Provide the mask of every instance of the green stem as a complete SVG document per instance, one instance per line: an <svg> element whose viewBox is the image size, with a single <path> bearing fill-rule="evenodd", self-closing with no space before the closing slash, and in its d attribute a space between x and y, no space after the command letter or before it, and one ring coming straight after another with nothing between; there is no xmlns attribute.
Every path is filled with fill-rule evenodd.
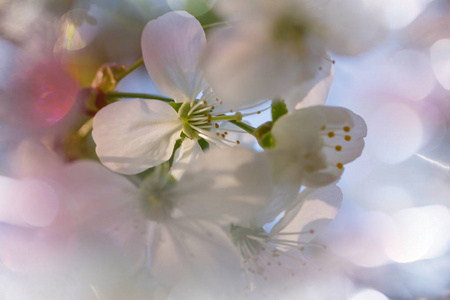
<svg viewBox="0 0 450 300"><path fill-rule="evenodd" d="M253 127L244 123L236 121L231 121L229 122L239 127L244 130L248 133L254 136L256 130L257 129Z"/></svg>
<svg viewBox="0 0 450 300"><path fill-rule="evenodd" d="M127 68L126 72L116 78L117 83L132 72L139 67L144 64L143 58L142 57L135 62L129 67Z"/></svg>
<svg viewBox="0 0 450 300"><path fill-rule="evenodd" d="M207 29L218 26L224 26L231 25L231 22L227 21L220 21L222 22L217 22L208 24L201 26L204 28L202 29Z"/></svg>
<svg viewBox="0 0 450 300"><path fill-rule="evenodd" d="M106 94L106 98L108 99L119 98L134 98L151 99L158 100L166 102L174 102L174 100L170 98L160 96L151 94L136 93L118 92L110 92Z"/></svg>

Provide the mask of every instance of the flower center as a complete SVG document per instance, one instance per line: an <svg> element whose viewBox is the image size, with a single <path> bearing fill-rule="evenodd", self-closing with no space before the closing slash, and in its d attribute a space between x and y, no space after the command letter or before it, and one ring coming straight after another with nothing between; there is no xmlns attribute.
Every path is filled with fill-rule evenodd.
<svg viewBox="0 0 450 300"><path fill-rule="evenodd" d="M298 55L302 56L306 55L308 51L307 37L310 33L311 29L311 24L309 24L308 20L304 18L300 18L295 16L291 13L287 13L280 16L275 22L273 28L272 34L274 41L278 44L285 45L289 48L294 50Z"/></svg>
<svg viewBox="0 0 450 300"><path fill-rule="evenodd" d="M235 131L232 129L226 129L221 127L222 122L233 121L241 122L244 114L230 110L227 111L221 107L222 103L216 97L217 104L212 105L203 100L192 102L184 102L178 110L178 114L184 122L182 130L189 139L202 138L209 142L216 144L238 144L241 142L231 140L227 138L228 132Z"/></svg>
<svg viewBox="0 0 450 300"><path fill-rule="evenodd" d="M174 205L172 201L172 191L177 181L167 172L165 167L159 167L149 176L142 182L141 189L141 210L144 216L149 219L156 222L161 222L170 217Z"/></svg>

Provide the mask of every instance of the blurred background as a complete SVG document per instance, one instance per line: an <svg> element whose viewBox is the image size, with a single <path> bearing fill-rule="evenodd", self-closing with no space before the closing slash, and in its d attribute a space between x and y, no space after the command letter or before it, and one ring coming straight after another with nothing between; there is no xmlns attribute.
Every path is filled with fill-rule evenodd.
<svg viewBox="0 0 450 300"><path fill-rule="evenodd" d="M450 299L450 135L448 131L450 119L450 0L361 0L378 12L377 16L386 32L385 39L369 52L353 57L330 56L335 60L333 84L327 104L347 107L363 117L369 126L366 147L361 157L347 166L339 186L343 189L344 201L338 216L318 237L319 242L328 245L327 250L321 254L323 264L330 266L339 286L345 289L348 300L418 299ZM92 145L88 142L81 148L71 147L76 141L66 135L73 123L67 120L80 98L79 91L89 87L99 67L105 63L131 64L141 57L140 40L142 29L148 21L170 10L185 10L197 17L203 25L220 21L214 10L215 0L0 0L0 174L8 172L7 155L25 136L60 137L61 148L72 159L84 157ZM117 90L126 92L157 93L145 69L140 68L119 83Z"/></svg>

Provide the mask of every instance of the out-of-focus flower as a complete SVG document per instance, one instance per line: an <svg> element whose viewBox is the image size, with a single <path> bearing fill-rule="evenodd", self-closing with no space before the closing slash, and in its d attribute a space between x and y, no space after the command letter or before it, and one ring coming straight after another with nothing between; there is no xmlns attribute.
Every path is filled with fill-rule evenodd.
<svg viewBox="0 0 450 300"><path fill-rule="evenodd" d="M273 163L275 180L286 185L292 184L299 187L300 184L310 187L325 186L339 179L344 169L344 164L352 161L361 155L364 145L363 139L366 135L367 131L366 125L363 119L349 110L341 107L311 106L285 115L275 122L271 131L275 146L267 151Z"/></svg>
<svg viewBox="0 0 450 300"><path fill-rule="evenodd" d="M305 189L298 195L296 201L285 207L284 215L272 228L269 232L258 226L245 227L241 226L232 226L230 230L231 238L239 250L243 267L243 271L249 281L248 289L252 290L257 286L261 287L268 283L273 284L275 288L285 284L287 280L299 280L299 278L307 278L311 272L317 271L317 267L312 264L303 256L302 252L321 229L327 225L336 216L342 200L342 194L339 188L333 184L316 190L312 189Z"/></svg>
<svg viewBox="0 0 450 300"><path fill-rule="evenodd" d="M246 227L266 205L271 191L270 165L263 155L244 148L230 148L228 149L213 149L191 164L178 182L174 181L162 166L143 182L139 193L141 218L147 221L148 243L151 250L151 270L155 277L162 282L171 286L187 278L194 276L216 276L239 272L239 265L235 250L225 232L233 224L242 224Z"/></svg>
<svg viewBox="0 0 450 300"><path fill-rule="evenodd" d="M221 130L219 123L230 119L241 120L242 116L239 112L230 116L223 115L230 112L230 108L225 108L204 79L198 63L200 55L204 49L206 42L205 34L201 25L195 18L184 12L170 12L146 24L142 37L142 47L145 66L159 91L174 99L176 103L181 103L175 108L168 104L157 100L134 100L120 101L109 105L98 112L94 119L93 137L97 145L96 151L102 163L112 170L126 174L135 174L166 161L171 157L176 142L182 133L185 137L197 141L200 137L213 144L227 144L236 142L228 140L226 130ZM201 152L200 146L195 142L184 145L185 159L189 160ZM200 99L195 98L200 94Z"/></svg>
<svg viewBox="0 0 450 300"><path fill-rule="evenodd" d="M145 260L145 245L142 234L135 229L130 214L130 201L123 196L135 187L126 179L106 169L98 163L82 161L71 164L64 164L40 144L24 141L17 151L17 157L11 160L15 178L0 177L1 207L0 217L3 224L0 230L0 257L7 268L14 272L35 276L40 274L53 278L60 276L66 277L69 286L75 282L86 284L111 284L132 275ZM114 231L118 225L128 230L121 232Z"/></svg>
<svg viewBox="0 0 450 300"><path fill-rule="evenodd" d="M219 12L232 19L232 27L220 30L213 34L205 55L206 77L215 88L216 94L228 103L251 103L260 99L279 97L292 87L314 78L319 80L328 76L323 70L331 62L326 51L330 50L337 54L354 55L368 49L379 40L380 29L374 17L375 12L361 2L352 0L339 1L333 0L313 1L309 0L283 1L219 1L216 6Z"/></svg>

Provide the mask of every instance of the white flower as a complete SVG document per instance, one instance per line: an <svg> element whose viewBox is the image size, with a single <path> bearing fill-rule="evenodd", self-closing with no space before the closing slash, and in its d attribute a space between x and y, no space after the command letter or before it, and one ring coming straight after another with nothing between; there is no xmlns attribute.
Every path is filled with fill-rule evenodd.
<svg viewBox="0 0 450 300"><path fill-rule="evenodd" d="M228 144L237 142L227 139L228 131L220 129L220 122L228 120L242 120L242 113L230 113L230 108L224 106L204 79L198 61L206 45L205 34L201 25L195 18L184 12L171 12L147 23L142 35L142 47L144 63L158 90L181 104L177 112L170 104L155 100L142 100L136 99L116 102L101 109L94 118L93 138L97 146L96 151L102 163L112 170L125 174L136 174L166 161L171 157L176 142L183 132L186 138L196 141L183 145L176 156L175 165L179 160L183 163L189 162L202 151L196 140L202 138L213 144Z"/></svg>
<svg viewBox="0 0 450 300"><path fill-rule="evenodd" d="M316 1L312 0L248 1L230 0L228 1L219 1L216 6L218 12L232 19L231 27L213 32L205 56L206 77L215 88L215 92L228 103L251 103L259 99L273 98L278 97L291 88L313 78L318 81L328 76L324 70L332 63L326 51L330 50L337 54L353 55L367 49L378 40L378 27L373 17L374 12L359 1L351 0L324 0Z"/></svg>
<svg viewBox="0 0 450 300"><path fill-rule="evenodd" d="M268 281L273 284L275 282L282 283L286 278L299 277L307 278L310 270L314 271L318 269L301 254L305 247L323 247L322 245L308 244L316 235L324 227L336 216L342 200L342 194L339 188L333 185L317 189L304 189L297 197L296 201L286 207L283 217L268 232L260 226L232 226L230 232L231 238L241 254L243 272L249 280L249 289L253 290L257 285Z"/></svg>
<svg viewBox="0 0 450 300"><path fill-rule="evenodd" d="M317 187L327 185L339 179L344 169L344 165L360 156L364 146L364 138L367 133L366 124L362 118L349 110L341 107L317 106L311 106L286 114L276 121L272 129L272 134L274 142L274 147L266 151L272 161L276 182L286 185Z"/></svg>
<svg viewBox="0 0 450 300"><path fill-rule="evenodd" d="M14 175L18 178L0 177L0 220L3 224L0 228L0 258L11 271L33 276L39 274L51 277L66 277L68 285L76 282L83 285L96 284L109 284L132 275L145 262L146 248L142 235L134 229L134 224L131 218L132 207L126 197L135 187L126 179L106 169L97 162L81 161L71 164L64 164L40 144L24 141L16 151L17 157L11 159ZM118 227L127 228L126 234L117 233L114 229Z"/></svg>
<svg viewBox="0 0 450 300"><path fill-rule="evenodd" d="M169 286L175 285L189 277L204 276L211 277L239 272L239 262L236 252L223 228L227 229L232 224L242 224L246 227L267 204L271 189L271 181L270 166L264 155L245 148L229 148L225 149L213 149L188 166L187 170L177 182L168 174L164 167L158 167L150 177L143 181L141 188L133 198L139 201L137 217L147 223L142 230L147 232L147 242L151 250L151 270L156 279Z"/></svg>

